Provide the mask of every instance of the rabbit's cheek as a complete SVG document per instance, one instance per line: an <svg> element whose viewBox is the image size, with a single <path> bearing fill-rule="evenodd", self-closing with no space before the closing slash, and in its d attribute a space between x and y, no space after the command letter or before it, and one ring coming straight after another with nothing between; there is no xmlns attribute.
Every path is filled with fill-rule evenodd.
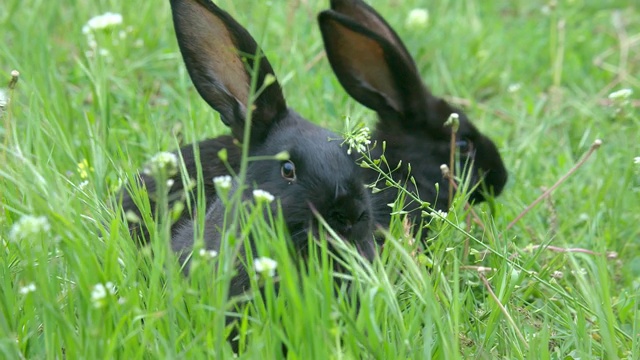
<svg viewBox="0 0 640 360"><path fill-rule="evenodd" d="M373 261L375 257L376 251L375 246L375 242L372 234L370 230L372 226L371 222L367 221L356 225L354 233L355 237L353 237L355 244L356 248L360 254L362 256L369 261Z"/></svg>

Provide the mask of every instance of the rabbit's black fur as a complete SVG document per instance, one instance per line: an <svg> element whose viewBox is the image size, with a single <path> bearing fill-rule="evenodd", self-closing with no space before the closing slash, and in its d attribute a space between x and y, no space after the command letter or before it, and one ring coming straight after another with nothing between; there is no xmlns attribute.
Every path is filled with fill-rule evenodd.
<svg viewBox="0 0 640 360"><path fill-rule="evenodd" d="M449 163L450 153L451 128L443 125L452 113L459 113L460 127L455 137L461 145L460 167L470 164L471 185L479 185L470 195L471 202L482 202L487 194L495 196L500 194L507 180L507 173L497 148L491 140L479 132L462 111L433 95L423 83L413 59L396 33L374 9L360 0L331 0L331 10L323 11L318 18L328 59L341 84L352 97L365 106L377 112L378 121L371 139L379 145L371 151L374 159L381 155L381 143L386 142L385 156L390 167L394 168L401 160L403 165L392 173L393 178L400 183L407 183L408 190L419 194L422 200L430 202L435 209L444 210L448 208L449 184L442 176L440 165ZM387 189L376 193L373 198L374 216L377 223L383 226L388 226L390 219L388 204L396 200L398 192L394 189ZM367 182L374 182L378 177L378 173L372 170L364 170ZM420 211L411 212L414 225L420 221ZM406 181L410 176L414 177L416 186ZM439 182L439 192L434 184Z"/></svg>
<svg viewBox="0 0 640 360"><path fill-rule="evenodd" d="M242 196L245 201L251 201L251 192L255 187L273 194L279 200L283 217L296 245L306 246L309 231L318 232L317 213L344 239L355 245L363 256L371 260L375 254L370 200L359 169L354 160L340 145L336 135L313 124L288 108L278 81L274 82L264 88L253 104L249 146L249 157L269 157L286 150L289 154L289 160L253 160L249 162L246 175L246 189ZM217 197L211 178L230 173L218 156L218 150L227 148L230 168L239 169L241 151L233 139L243 139L251 82L251 69L257 66L257 88L261 87L268 75L274 75L272 67L260 51L252 36L228 14L208 0L170 0L177 39L187 70L198 92L211 107L220 113L222 121L231 129L232 135L204 141L198 145L204 179L208 210L205 219L205 248L216 250L220 249L222 220L225 207ZM190 215L186 212L172 230L172 248L183 256L192 250L194 238L194 225ZM192 145L180 149L185 165L193 179L197 178L197 166ZM237 295L248 287L247 275L241 272L232 282L231 295ZM184 190L180 175L175 175L170 195ZM123 204L126 210L139 211L128 193L124 195ZM141 180L151 192L156 188L151 177L143 176ZM134 233L149 234L134 224L131 229ZM272 202L272 212L277 213L276 202ZM240 186L235 183L232 192ZM283 169L286 163L286 175Z"/></svg>
<svg viewBox="0 0 640 360"><path fill-rule="evenodd" d="M232 136L224 135L182 147L177 154L183 160L183 164L194 184L197 178L197 168L201 167L203 183L204 198L212 201L216 196L216 190L212 178L229 174L229 167L236 172L240 169L241 149L240 144L235 141ZM168 200L171 206L178 201L187 201L185 192L190 189L185 189L182 179L182 174L178 172L169 178L172 184L168 190L169 196ZM154 178L150 175L141 173L136 185L143 187L149 195L150 209L156 210L155 194L157 186ZM149 236L148 230L144 224L138 221L129 221L129 229L133 238L144 242L148 240ZM124 192L122 198L122 208L126 211L134 212L138 219L142 219L142 215L129 192ZM192 212L185 208L172 229L172 234L181 225L193 217L196 206L191 206ZM218 156L218 151L226 149L228 158L225 164ZM197 192L189 191L191 198L195 198ZM196 157L194 146L197 146L198 157Z"/></svg>

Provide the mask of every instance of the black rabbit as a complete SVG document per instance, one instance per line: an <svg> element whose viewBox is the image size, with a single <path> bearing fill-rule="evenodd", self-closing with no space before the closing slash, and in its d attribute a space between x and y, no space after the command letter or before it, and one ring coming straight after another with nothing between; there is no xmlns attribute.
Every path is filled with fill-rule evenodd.
<svg viewBox="0 0 640 360"><path fill-rule="evenodd" d="M412 175L416 183L407 182L407 190L418 193L423 201L428 201L435 209L444 210L448 209L449 183L442 178L441 165L449 163L450 154L451 128L443 125L452 113L458 113L460 125L456 138L460 153L460 166L471 165L470 172L471 187L470 202L483 202L487 194L495 196L500 194L507 180L507 172L497 148L489 138L480 133L463 112L432 94L423 83L413 59L396 33L374 9L360 0L331 0L331 10L322 11L318 18L328 59L338 79L350 96L363 105L377 112L378 120L371 140L379 144L372 150L372 158L378 158L381 154L381 142L386 142L385 154L389 166L393 168L402 160L402 166L392 173L394 180L403 183ZM398 194L395 189L386 189L375 193L372 200L375 222L385 227L389 225L390 217L388 204L394 202ZM364 170L367 181L372 182L378 178L378 173L372 170ZM414 224L420 222L420 211L410 213ZM434 184L439 182L439 192Z"/></svg>
<svg viewBox="0 0 640 360"><path fill-rule="evenodd" d="M211 107L220 113L222 121L231 129L233 137L225 136L199 143L200 156L206 183L212 182L212 177L227 174L228 170L217 154L220 149L227 148L230 166L237 168L240 162L240 151L233 139L243 139L251 83L251 69L257 68L257 88L265 84L260 94L252 105L252 121L250 129L249 156L255 158L270 158L274 160L253 160L248 163L245 187L242 198L249 201L254 186L278 197L283 217L296 247L306 246L309 232L318 232L317 213L345 240L355 245L364 257L370 260L375 256L369 195L364 186L359 168L338 141L328 141L338 136L313 124L288 108L270 63L260 52L256 43L249 33L228 14L208 0L171 0L173 19L178 42L188 72L198 92ZM206 249L219 250L221 241L222 217L226 206L217 198L212 184L207 191L208 209L205 218L204 240ZM182 221L173 227L172 246L185 260L194 243L194 225L189 216L183 216ZM241 269L232 283L229 295L236 295L244 291L249 284L247 273ZM182 148L182 155L190 174L195 174L197 166L192 146ZM127 193L123 203L126 209L138 211ZM290 158L284 161L276 160L273 156L284 151L288 152ZM184 187L176 174L172 192ZM151 178L142 179L148 187L154 186ZM271 202L272 213L277 213L277 202ZM235 182L231 194L240 187Z"/></svg>

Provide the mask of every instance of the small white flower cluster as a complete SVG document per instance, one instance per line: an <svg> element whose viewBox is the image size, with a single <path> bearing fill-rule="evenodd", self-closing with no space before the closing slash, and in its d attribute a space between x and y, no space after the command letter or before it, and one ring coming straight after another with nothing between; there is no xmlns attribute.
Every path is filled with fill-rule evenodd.
<svg viewBox="0 0 640 360"><path fill-rule="evenodd" d="M96 53L104 57L108 57L110 54L109 50L105 48L98 48L98 43L95 36L96 32L105 30L122 24L123 20L122 14L108 12L107 13L93 17L82 27L82 32L87 38L87 42L91 50L86 52L87 57L91 57ZM118 36L123 39L127 36L125 31L121 31Z"/></svg>
<svg viewBox="0 0 640 360"><path fill-rule="evenodd" d="M358 153L363 153L367 151L367 146L371 144L370 135L370 129L366 126L358 129L347 135L345 141L348 146L347 154L351 155L353 149Z"/></svg>
<svg viewBox="0 0 640 360"><path fill-rule="evenodd" d="M18 220L12 227L9 234L9 238L15 241L26 238L49 232L51 228L47 218L43 216L38 217L30 215L25 215Z"/></svg>
<svg viewBox="0 0 640 360"><path fill-rule="evenodd" d="M125 213L125 217L129 223L140 223L141 221L140 217L133 211L131 210L127 210Z"/></svg>
<svg viewBox="0 0 640 360"><path fill-rule="evenodd" d="M144 170L144 173L148 175L157 176L163 174L166 176L172 176L178 173L178 158L176 154L169 152L159 152L151 158L150 162Z"/></svg>
<svg viewBox="0 0 640 360"><path fill-rule="evenodd" d="M613 92L609 94L608 98L612 100L628 100L634 92L632 90L627 88L628 89L623 89Z"/></svg>
<svg viewBox="0 0 640 360"><path fill-rule="evenodd" d="M209 250L202 248L204 249L200 249L199 254L202 258L207 259L212 259L218 256L218 252L214 250Z"/></svg>
<svg viewBox="0 0 640 360"><path fill-rule="evenodd" d="M415 8L417 9L412 9L409 13L405 22L406 27L412 30L418 30L426 28L428 24L429 18L429 13L427 9Z"/></svg>
<svg viewBox="0 0 640 360"><path fill-rule="evenodd" d="M25 295L36 291L36 287L34 283L30 283L20 288L19 291L20 294Z"/></svg>
<svg viewBox="0 0 640 360"><path fill-rule="evenodd" d="M521 83L513 83L508 86L507 90L509 93L513 93L517 92L521 89L522 85Z"/></svg>
<svg viewBox="0 0 640 360"><path fill-rule="evenodd" d="M0 88L0 111L2 111L7 105L9 101L9 96L7 90Z"/></svg>
<svg viewBox="0 0 640 360"><path fill-rule="evenodd" d="M87 180L85 180L81 182L77 185L78 190L83 190L89 185L89 181Z"/></svg>
<svg viewBox="0 0 640 360"><path fill-rule="evenodd" d="M108 296L112 296L116 294L117 290L115 286L112 282L108 282L104 284L99 283L94 286L91 293L91 300L95 308L100 308L106 305L106 301L105 301Z"/></svg>
<svg viewBox="0 0 640 360"><path fill-rule="evenodd" d="M459 113L451 113L446 121L445 120L444 126L448 126L452 127L454 133L458 131L460 123L459 117Z"/></svg>
<svg viewBox="0 0 640 360"><path fill-rule="evenodd" d="M227 191L231 189L232 183L232 177L228 175L226 175L222 176L214 177L213 180L215 186L218 191L222 190Z"/></svg>
<svg viewBox="0 0 640 360"><path fill-rule="evenodd" d="M264 276L274 277L277 267L277 263L275 260L265 257L259 257L254 260L254 267L256 272Z"/></svg>
<svg viewBox="0 0 640 360"><path fill-rule="evenodd" d="M1 119L9 103L9 95L8 90L1 88L0 89L0 117Z"/></svg>
<svg viewBox="0 0 640 360"><path fill-rule="evenodd" d="M431 217L438 220L442 220L445 218L447 218L448 214L447 212L440 210L436 210L431 212Z"/></svg>
<svg viewBox="0 0 640 360"><path fill-rule="evenodd" d="M608 97L611 102L611 106L613 109L614 115L617 116L625 115L627 113L626 108L630 106L631 102L631 97L633 94L633 90L626 88L610 93Z"/></svg>
<svg viewBox="0 0 640 360"><path fill-rule="evenodd" d="M109 50L103 47L98 47L98 41L96 38L96 34L101 33L109 33L110 30L123 24L123 16L118 13L108 12L101 15L96 16L90 19L82 28L82 33L86 36L88 45L90 50L86 52L87 57L92 57L97 54L107 58L109 60L111 60L110 56L111 54ZM114 46L118 46L121 41L126 39L129 33L133 31L133 27L129 26L125 30L120 30L111 37L111 44ZM134 43L134 47L141 47L145 44L142 39L137 39Z"/></svg>
<svg viewBox="0 0 640 360"><path fill-rule="evenodd" d="M83 26L82 31L85 35L89 33L96 30L100 30L122 24L123 18L121 14L109 12L104 13L104 14L96 16L92 18Z"/></svg>
<svg viewBox="0 0 640 360"><path fill-rule="evenodd" d="M253 191L253 196L256 202L260 203L261 202L270 203L275 199L273 195L266 191L258 189L257 189Z"/></svg>
<svg viewBox="0 0 640 360"><path fill-rule="evenodd" d="M640 156L636 157L634 157L634 164L640 164Z"/></svg>

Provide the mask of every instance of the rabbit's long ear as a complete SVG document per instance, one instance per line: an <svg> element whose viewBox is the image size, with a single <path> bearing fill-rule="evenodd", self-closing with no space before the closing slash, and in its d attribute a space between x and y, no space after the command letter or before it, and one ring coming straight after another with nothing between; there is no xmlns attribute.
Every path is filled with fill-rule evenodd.
<svg viewBox="0 0 640 360"><path fill-rule="evenodd" d="M395 49L403 56L408 63L414 64L413 59L395 31L377 11L361 0L331 0L331 9L348 17L382 37L394 45Z"/></svg>
<svg viewBox="0 0 640 360"><path fill-rule="evenodd" d="M251 84L251 69L258 65L256 89L261 87L267 75L274 75L274 71L250 34L227 13L216 6L209 0L171 0L174 25L179 46L190 77L199 93L209 105L220 113L223 122L230 128L237 139L242 139L246 116ZM267 87L255 101L252 116L251 142L261 141L281 113L285 111L287 106L279 84L275 81Z"/></svg>
<svg viewBox="0 0 640 360"><path fill-rule="evenodd" d="M419 109L428 93L420 78L414 62L395 33L375 11L361 1L332 1L332 6L340 11L332 10L323 11L318 18L328 59L342 86L357 101L383 115L394 113L401 116L410 115Z"/></svg>

